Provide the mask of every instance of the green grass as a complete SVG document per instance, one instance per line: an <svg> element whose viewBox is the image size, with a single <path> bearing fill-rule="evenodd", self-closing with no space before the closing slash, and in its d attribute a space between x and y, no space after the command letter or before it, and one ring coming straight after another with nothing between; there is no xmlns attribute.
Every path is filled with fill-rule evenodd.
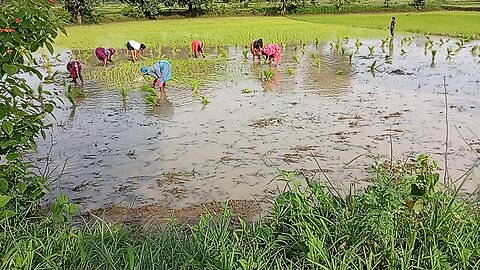
<svg viewBox="0 0 480 270"><path fill-rule="evenodd" d="M253 39L261 37L267 42L287 43L308 42L314 42L315 38L323 40L352 36L370 38L384 36L384 31L341 26L322 25L294 20L284 17L231 17L225 18L169 19L164 20L148 21L124 22L85 26L67 27L68 37L60 36L56 39L56 46L62 48L85 49L91 49L99 46L124 48L128 40L133 39L145 43L147 47L157 44L171 46L189 46L192 40L197 38L203 41L206 46L227 45L240 45L247 46Z"/></svg>
<svg viewBox="0 0 480 270"><path fill-rule="evenodd" d="M0 225L0 269L241 269L323 269L327 270L414 269L480 269L480 213L474 203L461 200L455 190L439 189L439 174L435 172L436 164L427 156L421 155L413 164L395 163L393 167L377 161L371 169L373 182L361 192L352 191L346 196L340 196L327 181L308 180L306 188L297 181L293 172L281 171L279 177L289 187L272 202L271 214L264 220L254 223L247 223L231 214L226 204L221 215L204 214L198 223L192 227L171 222L161 228L145 231L131 226L123 227L120 223L107 224L98 219L78 227L54 222L49 218L37 220L24 220L14 226L4 223Z"/></svg>
<svg viewBox="0 0 480 270"><path fill-rule="evenodd" d="M384 35L388 35L388 27L392 16L396 17L397 23L396 27L397 31L420 33L427 33L456 36L461 35L480 37L480 12L444 11L441 12L405 13L358 14L338 15L311 15L291 16L291 18L307 22L317 23L325 27L327 25L340 26L348 26L363 29L383 29Z"/></svg>

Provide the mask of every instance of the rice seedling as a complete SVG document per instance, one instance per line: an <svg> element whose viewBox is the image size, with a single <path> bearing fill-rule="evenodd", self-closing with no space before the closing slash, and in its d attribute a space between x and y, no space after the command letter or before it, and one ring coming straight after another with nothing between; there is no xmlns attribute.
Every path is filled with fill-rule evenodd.
<svg viewBox="0 0 480 270"><path fill-rule="evenodd" d="M341 54L343 57L346 53L346 49L343 47L341 47Z"/></svg>
<svg viewBox="0 0 480 270"><path fill-rule="evenodd" d="M349 53L348 55L347 53L348 60L351 65L353 58L354 54L353 53Z"/></svg>
<svg viewBox="0 0 480 270"><path fill-rule="evenodd" d="M147 94L144 97L145 101L150 105L153 106L157 106L159 105L157 99L157 95L153 95Z"/></svg>
<svg viewBox="0 0 480 270"><path fill-rule="evenodd" d="M435 60L435 57L437 53L437 50L433 50L431 51L432 57L432 64Z"/></svg>
<svg viewBox="0 0 480 270"><path fill-rule="evenodd" d="M425 43L425 50L429 48L432 48L434 44L432 40L430 39L428 39Z"/></svg>
<svg viewBox="0 0 480 270"><path fill-rule="evenodd" d="M321 59L319 58L315 60L315 66L319 68L321 67Z"/></svg>
<svg viewBox="0 0 480 270"><path fill-rule="evenodd" d="M249 59L248 58L249 49L247 48L246 47L243 51L243 59L245 60Z"/></svg>
<svg viewBox="0 0 480 270"><path fill-rule="evenodd" d="M388 43L389 39L390 38L384 38L386 39L381 39L381 48L385 48L383 47Z"/></svg>
<svg viewBox="0 0 480 270"><path fill-rule="evenodd" d="M357 39L355 43L356 49L355 53L357 53L358 52L360 47L362 47L360 46L364 44L358 39Z"/></svg>
<svg viewBox="0 0 480 270"><path fill-rule="evenodd" d="M320 42L320 41L317 36L314 40L314 43L317 48Z"/></svg>
<svg viewBox="0 0 480 270"><path fill-rule="evenodd" d="M336 43L335 44L335 50L338 52L341 46L340 40L337 39Z"/></svg>
<svg viewBox="0 0 480 270"><path fill-rule="evenodd" d="M128 92L125 87L121 87L119 93L120 91L120 94L122 98L123 103L126 103L128 94Z"/></svg>
<svg viewBox="0 0 480 270"><path fill-rule="evenodd" d="M447 53L446 60L450 60L452 59L454 55L453 50L450 46L448 49L447 47Z"/></svg>
<svg viewBox="0 0 480 270"><path fill-rule="evenodd" d="M374 52L375 47L373 44L372 46L368 46L369 51L369 55L367 56L372 56Z"/></svg>
<svg viewBox="0 0 480 270"><path fill-rule="evenodd" d="M145 92L144 99L147 103L153 106L157 106L159 105L157 99L158 101L158 96L157 91L156 89L149 85L142 85L140 88L140 90Z"/></svg>
<svg viewBox="0 0 480 270"><path fill-rule="evenodd" d="M192 78L192 86L193 94L194 96L198 94L199 92L199 84L198 80L194 78L193 80Z"/></svg>
<svg viewBox="0 0 480 270"><path fill-rule="evenodd" d="M44 77L44 83L51 83L55 82L55 77L60 73L58 72L60 71L56 70L52 73L47 73L47 76Z"/></svg>
<svg viewBox="0 0 480 270"><path fill-rule="evenodd" d="M460 40L461 41L456 41L455 43L457 46L457 51L463 48L464 48L464 43Z"/></svg>
<svg viewBox="0 0 480 270"><path fill-rule="evenodd" d="M344 73L345 72L341 69L337 69L335 75L343 75Z"/></svg>
<svg viewBox="0 0 480 270"><path fill-rule="evenodd" d="M74 85L69 85L65 94L65 95L69 101L70 101L74 108L77 104L76 102L76 98L81 97L85 97L84 91L78 87Z"/></svg>
<svg viewBox="0 0 480 270"><path fill-rule="evenodd" d="M402 56L408 53L403 49L401 49L400 55Z"/></svg>
<svg viewBox="0 0 480 270"><path fill-rule="evenodd" d="M311 59L316 59L317 57L318 56L314 53L313 53L310 55Z"/></svg>
<svg viewBox="0 0 480 270"><path fill-rule="evenodd" d="M476 56L478 55L478 51L477 53L479 47L477 46L479 45L475 45L471 47L470 53L473 55L471 56Z"/></svg>
<svg viewBox="0 0 480 270"><path fill-rule="evenodd" d="M242 88L242 93L245 94L251 93L254 91L252 89L248 88L244 88L243 90Z"/></svg>
<svg viewBox="0 0 480 270"><path fill-rule="evenodd" d="M295 73L295 67L288 67L287 70L288 73L292 75Z"/></svg>
<svg viewBox="0 0 480 270"><path fill-rule="evenodd" d="M263 72L264 80L268 82L271 82L273 79L274 74L273 70L269 68L270 69L264 69Z"/></svg>
<svg viewBox="0 0 480 270"><path fill-rule="evenodd" d="M220 47L222 48L219 48L218 52L220 57L223 58L227 58L227 52L224 48Z"/></svg>
<svg viewBox="0 0 480 270"><path fill-rule="evenodd" d="M295 55L292 55L292 60L296 63L298 64L299 63L299 59L298 59L297 55L293 54Z"/></svg>
<svg viewBox="0 0 480 270"><path fill-rule="evenodd" d="M372 61L374 62L369 66L369 69L371 73L375 73L377 65L377 60Z"/></svg>
<svg viewBox="0 0 480 270"><path fill-rule="evenodd" d="M201 100L201 102L204 107L208 104L210 103L208 99L208 98L203 95L200 95L199 97Z"/></svg>

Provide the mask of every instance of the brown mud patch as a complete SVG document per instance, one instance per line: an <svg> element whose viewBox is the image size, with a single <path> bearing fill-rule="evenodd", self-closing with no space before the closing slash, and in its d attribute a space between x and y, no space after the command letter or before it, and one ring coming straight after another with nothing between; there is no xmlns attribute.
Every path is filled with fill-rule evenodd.
<svg viewBox="0 0 480 270"><path fill-rule="evenodd" d="M174 209L158 204L146 205L138 207L118 206L109 206L91 211L80 216L86 220L94 220L100 217L104 222L111 223L136 224L146 228L150 228L163 225L171 221L176 221L177 223L193 225L197 223L202 214L211 214L215 216L221 215L226 206L233 217L239 217L246 221L255 221L259 219L261 212L258 202L251 200L230 200L224 203L218 202L212 202L190 206L179 209Z"/></svg>

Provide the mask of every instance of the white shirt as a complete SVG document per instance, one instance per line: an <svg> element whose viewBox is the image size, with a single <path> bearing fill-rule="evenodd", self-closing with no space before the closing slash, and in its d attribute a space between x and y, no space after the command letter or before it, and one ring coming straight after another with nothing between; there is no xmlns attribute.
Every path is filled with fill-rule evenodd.
<svg viewBox="0 0 480 270"><path fill-rule="evenodd" d="M128 41L128 42L132 48L136 50L140 50L140 48L141 44L138 42L134 40L132 40Z"/></svg>

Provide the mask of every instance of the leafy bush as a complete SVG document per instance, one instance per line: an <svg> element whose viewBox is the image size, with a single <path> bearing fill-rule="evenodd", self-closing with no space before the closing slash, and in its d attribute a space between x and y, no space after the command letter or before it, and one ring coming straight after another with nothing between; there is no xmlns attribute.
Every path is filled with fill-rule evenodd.
<svg viewBox="0 0 480 270"><path fill-rule="evenodd" d="M23 159L24 153L35 146L35 140L41 136L45 138L45 130L51 126L44 122L45 115L52 113L55 103L50 97L50 93L40 87L34 91L24 80L16 75L21 72L32 73L42 80L42 74L31 65L35 62L32 53L44 46L53 54L52 44L59 30L65 33L63 27L59 25L54 13L51 9L52 0L17 0L0 6L2 17L0 21L0 68L0 117L1 121L0 138L0 157L2 161L0 165L0 220L18 214L29 214L48 189L47 182L45 178L32 170L31 165Z"/></svg>

